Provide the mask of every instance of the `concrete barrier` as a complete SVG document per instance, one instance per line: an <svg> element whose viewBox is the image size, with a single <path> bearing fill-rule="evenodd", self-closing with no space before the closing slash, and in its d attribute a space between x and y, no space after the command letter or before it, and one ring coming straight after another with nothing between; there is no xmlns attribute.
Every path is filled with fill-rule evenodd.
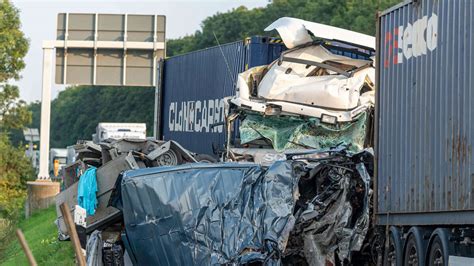
<svg viewBox="0 0 474 266"><path fill-rule="evenodd" d="M55 197L60 191L60 182L42 181L31 181L27 183L27 199L25 205L25 216L28 218L32 214L38 210L44 209L50 206L55 204Z"/></svg>

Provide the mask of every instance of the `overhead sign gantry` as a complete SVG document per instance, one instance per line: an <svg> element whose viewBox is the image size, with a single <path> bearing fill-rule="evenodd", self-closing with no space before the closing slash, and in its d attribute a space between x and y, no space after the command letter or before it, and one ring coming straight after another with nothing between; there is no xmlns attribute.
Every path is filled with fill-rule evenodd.
<svg viewBox="0 0 474 266"><path fill-rule="evenodd" d="M54 74L56 84L82 85L135 86L155 87L157 83L157 61L165 57L165 40L166 18L160 15L108 14L60 13L57 20L57 35L56 40L43 42L43 74L41 118L40 165L38 179L49 179L48 162L49 158L50 114L51 91L53 64L53 54L55 50L55 67Z"/></svg>

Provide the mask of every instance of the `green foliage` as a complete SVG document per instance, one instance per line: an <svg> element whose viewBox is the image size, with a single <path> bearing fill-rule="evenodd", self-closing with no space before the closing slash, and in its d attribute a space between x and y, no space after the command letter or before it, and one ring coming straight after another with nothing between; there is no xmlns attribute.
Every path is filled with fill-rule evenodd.
<svg viewBox="0 0 474 266"><path fill-rule="evenodd" d="M2 134L0 137L0 179L4 179L12 181L17 181L24 185L26 184L26 180L28 180L31 173L30 165L28 160L25 155L24 151L12 146L9 141L6 135Z"/></svg>
<svg viewBox="0 0 474 266"><path fill-rule="evenodd" d="M26 157L23 149L17 148L11 145L7 133L13 130L20 130L27 124L31 122L31 114L28 110L25 102L19 99L19 90L17 86L6 84L10 79L19 79L19 73L25 66L23 59L28 49L28 42L21 31L18 10L7 0L0 0L0 117L0 251L3 244L7 243L12 237L13 230L21 214L26 196L26 181L32 177L34 173L30 163Z"/></svg>
<svg viewBox="0 0 474 266"><path fill-rule="evenodd" d="M77 87L71 87L59 93L58 97L53 100L52 104L50 137L51 141L51 147L63 148L69 145L75 144L77 140L82 139L90 140L99 122L132 122L147 123L148 135L151 135L153 131L154 103L154 88L132 87L95 87L79 86ZM29 106L34 112L34 116L33 124L38 124L39 117L37 113L39 110L35 103Z"/></svg>
<svg viewBox="0 0 474 266"><path fill-rule="evenodd" d="M17 86L5 84L11 79L19 79L19 73L25 66L23 59L28 50L28 41L21 30L21 25L19 17L19 11L7 0L0 0L0 90L0 130L4 132L13 129L20 129L25 125L30 122L31 118L24 101L19 100L19 90Z"/></svg>
<svg viewBox="0 0 474 266"><path fill-rule="evenodd" d="M99 122L126 122L147 123L147 135L151 136L153 132L154 104L154 88L134 87L108 87L104 86L100 87L76 86L78 87L70 87L59 93L58 97L52 101L51 112L50 147L55 148L63 148L75 144L78 139L90 140ZM40 128L40 120L41 102L35 102L28 105L28 109L32 114L32 119L28 127L35 128ZM24 142L23 135L21 130L10 130L10 136L14 145L20 145Z"/></svg>
<svg viewBox="0 0 474 266"><path fill-rule="evenodd" d="M16 148L11 145L7 137L4 134L0 136L0 218L6 218L14 220L18 218L23 208L24 201L26 196L26 181L30 179L34 176L34 171L31 166L30 162L22 149Z"/></svg>
<svg viewBox="0 0 474 266"><path fill-rule="evenodd" d="M217 39L221 44L240 40L253 35L262 35L267 36L275 33L264 32L263 29L280 17L293 17L348 29L364 33L371 35L375 35L376 12L387 8L401 1L399 0L275 0L263 8L248 9L244 7L240 7L224 13L218 13L205 19L202 23L202 28L191 35L178 39L168 40L167 45L167 55L171 56L180 54L217 45Z"/></svg>
<svg viewBox="0 0 474 266"><path fill-rule="evenodd" d="M27 108L26 103L19 99L19 90L17 86L6 84L11 79L19 79L19 73L25 66L23 59L28 49L28 41L24 36L20 28L21 26L18 11L9 1L4 0L0 2L0 115L0 217L1 221L13 221L18 218L22 209L25 197L26 180L32 177L33 171L29 162L23 150L13 147L10 142L7 133L13 129L21 129L27 124L31 122L31 115Z"/></svg>
<svg viewBox="0 0 474 266"><path fill-rule="evenodd" d="M25 64L22 58L26 55L28 48L28 41L21 30L21 25L19 17L19 11L7 0L2 0L0 3L0 82L4 82L10 79L19 79L19 72L24 68Z"/></svg>
<svg viewBox="0 0 474 266"><path fill-rule="evenodd" d="M31 112L29 112L26 103L22 100L19 99L19 90L17 86L10 85L6 84L6 85L1 86L0 95L0 131L6 132L12 129L22 129L23 127L31 122Z"/></svg>
<svg viewBox="0 0 474 266"><path fill-rule="evenodd" d="M35 128L39 129L40 127L41 102L37 101L26 105L26 108L31 115L31 120L29 124L25 124L30 128ZM22 128L14 128L9 130L9 138L12 144L13 145L19 147L17 146L22 146L25 142Z"/></svg>
<svg viewBox="0 0 474 266"><path fill-rule="evenodd" d="M34 214L27 220L23 219L13 227L18 227L22 229L29 246L39 266L40 265L75 265L74 260L74 252L70 241L57 241L57 228L53 221L56 219L56 212L54 207L47 209ZM10 265L14 266L19 265L28 265L27 260L16 238L10 235L8 239L2 239L0 234L0 265ZM2 224L0 219L0 233Z"/></svg>

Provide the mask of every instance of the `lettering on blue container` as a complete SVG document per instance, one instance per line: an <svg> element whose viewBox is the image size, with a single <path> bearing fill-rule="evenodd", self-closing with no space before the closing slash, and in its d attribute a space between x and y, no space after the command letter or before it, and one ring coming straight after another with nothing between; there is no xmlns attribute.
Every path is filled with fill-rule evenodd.
<svg viewBox="0 0 474 266"><path fill-rule="evenodd" d="M403 25L397 26L385 32L384 41L386 52L384 59L384 67L387 68L391 66L404 63L404 59L407 60L421 56L426 55L428 51L432 52L437 48L438 38L438 16L433 12L430 17L425 16L413 22L413 24L409 23L405 26Z"/></svg>
<svg viewBox="0 0 474 266"><path fill-rule="evenodd" d="M213 126L215 124L224 122L224 99L210 99L206 100L175 102L171 102L168 108L168 128L170 132L191 132L214 133L223 133L223 125Z"/></svg>

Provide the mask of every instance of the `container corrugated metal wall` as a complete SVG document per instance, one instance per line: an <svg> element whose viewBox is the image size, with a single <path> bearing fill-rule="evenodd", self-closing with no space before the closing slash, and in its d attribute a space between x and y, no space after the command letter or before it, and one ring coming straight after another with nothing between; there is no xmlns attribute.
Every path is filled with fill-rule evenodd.
<svg viewBox="0 0 474 266"><path fill-rule="evenodd" d="M448 224L474 224L474 164L472 149L474 138L474 89L473 85L474 65L474 3L469 0L450 1L446 0L420 0L415 2L406 2L386 11L381 15L379 23L379 81L377 103L378 131L376 149L377 158L376 209L379 224L411 225Z"/></svg>
<svg viewBox="0 0 474 266"><path fill-rule="evenodd" d="M222 149L225 142L224 125L212 126L213 124L224 122L224 97L234 95L235 91L235 83L238 74L251 67L268 64L277 58L283 49L283 44L270 42L272 39L264 37L253 37L245 41L240 41L172 57L165 60L163 78L162 131L162 137L166 140L171 139L177 141L184 147L193 152L213 155L213 146Z"/></svg>

